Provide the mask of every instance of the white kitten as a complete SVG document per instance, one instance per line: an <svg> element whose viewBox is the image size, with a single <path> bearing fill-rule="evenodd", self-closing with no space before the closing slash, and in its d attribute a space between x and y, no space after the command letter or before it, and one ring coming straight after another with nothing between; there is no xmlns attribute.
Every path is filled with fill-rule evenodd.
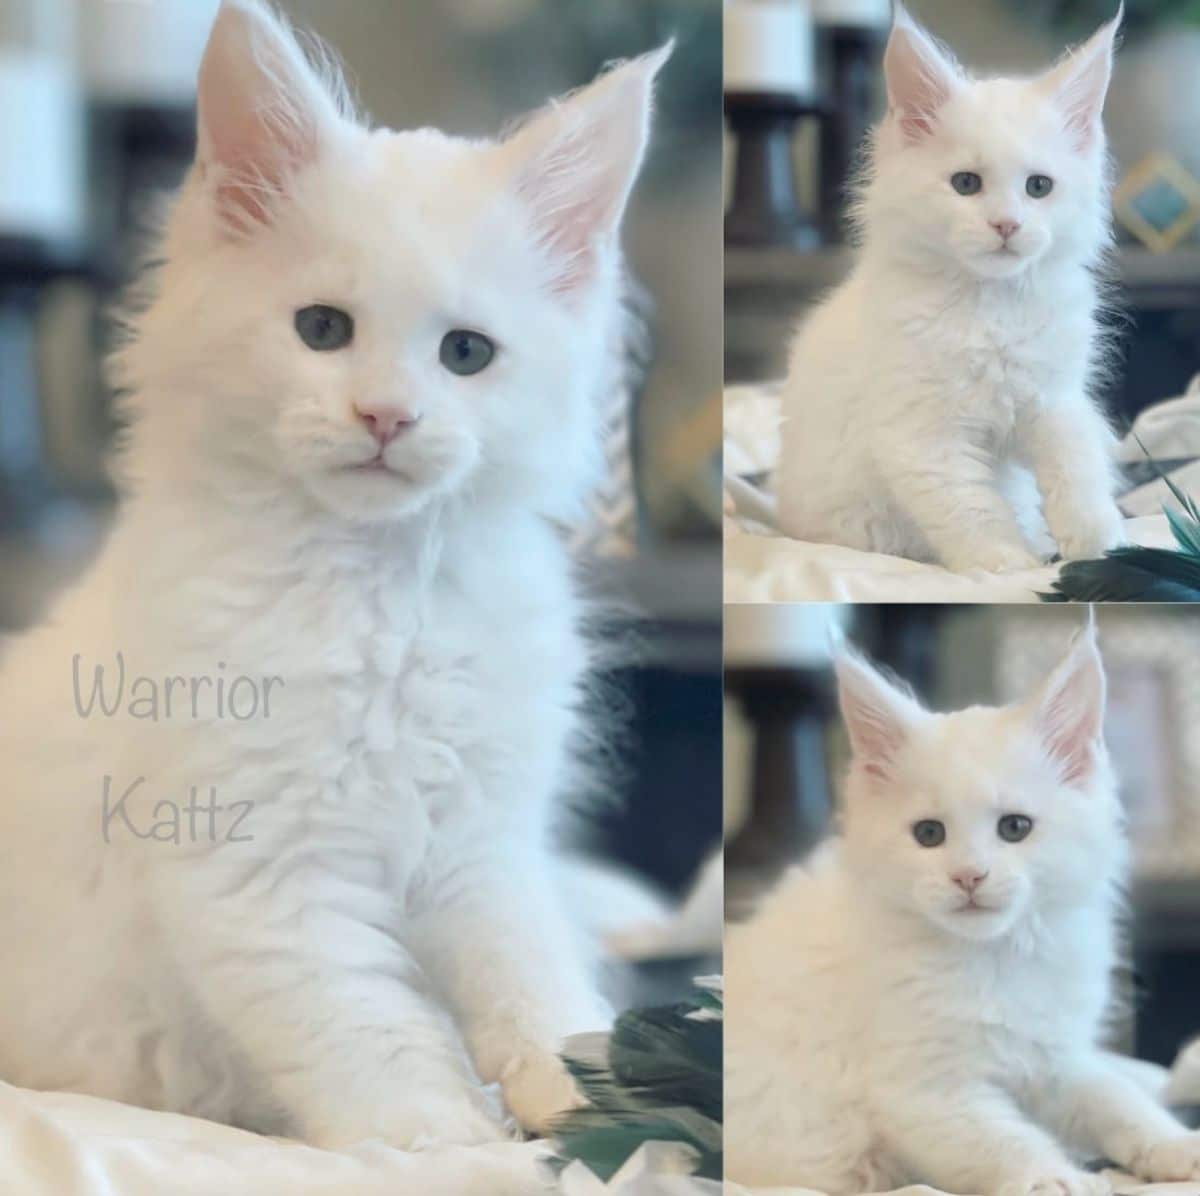
<svg viewBox="0 0 1200 1196"><path fill-rule="evenodd" d="M899 6L884 62L890 110L873 137L869 165L857 207L862 249L852 275L807 319L794 344L784 398L785 418L779 488L781 525L790 536L940 562L953 570L1009 570L1038 565L1034 545L1048 528L1064 558L1097 556L1122 541L1121 518L1113 500L1112 435L1089 394L1099 355L1097 270L1110 240L1105 140L1100 122L1119 17L1043 76L1032 79L973 80Z"/></svg>
<svg viewBox="0 0 1200 1196"><path fill-rule="evenodd" d="M846 786L842 833L787 877L751 922L730 932L726 948L726 1153L729 1178L750 1185L798 1185L841 1196L923 1182L951 1192L998 1196L1100 1196L1108 1183L1077 1164L1102 1155L1151 1180L1200 1179L1200 1134L1187 1133L1147 1092L1140 1068L1100 1049L1115 954L1115 921L1126 856L1119 801L1101 735L1105 682L1094 635L1085 631L1041 688L1022 704L933 715L853 655L838 661L842 708L854 755Z"/></svg>
<svg viewBox="0 0 1200 1196"><path fill-rule="evenodd" d="M549 839L556 800L578 777L572 759L587 652L558 520L576 514L597 471L599 406L618 369L620 262L617 228L645 148L652 82L664 51L624 65L495 142L368 129L354 119L331 72L307 61L289 28L253 0L225 0L200 69L198 159L171 213L158 269L116 368L130 412L124 511L98 563L41 628L9 646L0 688L4 789L0 807L0 1077L23 1086L81 1091L288 1132L326 1146L377 1136L393 1144L500 1139L506 1132L482 1099L480 1081L500 1081L510 1111L532 1130L578 1098L555 1054L563 1037L605 1022L586 950L557 892ZM73 657L86 710L99 665L112 701L118 651L127 671L121 711L82 718L72 694Z"/></svg>

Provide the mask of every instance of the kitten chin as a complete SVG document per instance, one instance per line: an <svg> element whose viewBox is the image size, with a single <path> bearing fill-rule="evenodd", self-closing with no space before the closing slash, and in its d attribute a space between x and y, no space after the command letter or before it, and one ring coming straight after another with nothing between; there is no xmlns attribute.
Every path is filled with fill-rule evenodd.
<svg viewBox="0 0 1200 1196"><path fill-rule="evenodd" d="M438 438L422 429L413 435L413 441L387 449L386 462L303 469L298 480L317 502L334 514L354 522L378 524L410 520L427 512L441 501L456 497L469 483L478 465L478 448L468 437L451 435Z"/></svg>

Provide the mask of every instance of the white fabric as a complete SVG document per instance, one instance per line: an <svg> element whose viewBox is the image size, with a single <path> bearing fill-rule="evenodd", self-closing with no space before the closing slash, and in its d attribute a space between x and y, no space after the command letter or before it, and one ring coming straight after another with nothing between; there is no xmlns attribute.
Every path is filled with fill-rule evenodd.
<svg viewBox="0 0 1200 1196"><path fill-rule="evenodd" d="M688 1148L676 1143L652 1143L641 1146L626 1162L607 1184L598 1179L583 1163L577 1161L564 1171L561 1182L563 1196L722 1196L723 1185L715 1181L697 1178L689 1174L694 1165L694 1155Z"/></svg>
<svg viewBox="0 0 1200 1196"><path fill-rule="evenodd" d="M1171 1072L1166 1091L1167 1100L1181 1104L1200 1103L1200 1038L1184 1048L1177 1058ZM1127 1175L1114 1171L1108 1171L1115 1192L1127 1196L1200 1196L1200 1183L1193 1182L1156 1184L1142 1184ZM725 1196L824 1196L823 1193L797 1187L748 1188L730 1181L725 1182ZM924 1185L913 1185L887 1193L868 1194L868 1196L949 1196ZM1137 1067L1145 1068L1154 1066L1138 1062Z"/></svg>
<svg viewBox="0 0 1200 1196"><path fill-rule="evenodd" d="M1024 603L1036 601L1038 593L1047 591L1059 571L1058 564L1011 574L970 573L958 575L938 566L830 545L793 540L735 519L725 520L725 602L817 601L859 603L901 602ZM1150 546L1175 547L1164 517L1156 515L1127 521L1127 533L1132 542Z"/></svg>
<svg viewBox="0 0 1200 1196"><path fill-rule="evenodd" d="M773 387L732 387L726 394L725 437L726 483L725 558L725 601L732 602L824 601L853 603L894 602L1028 603L1049 589L1060 568L1059 564L1011 574L954 573L938 566L826 544L793 540L773 531L771 495L741 481L742 477L774 470L779 454L779 404ZM1141 415L1133 428L1155 458L1200 455L1200 380L1186 396L1159 404ZM1162 482L1154 482L1121 499L1122 509L1134 516L1126 522L1131 543L1168 548L1176 547L1161 508L1168 492ZM1173 475L1185 490L1200 495L1199 462ZM1145 460L1132 436L1121 445L1122 461Z"/></svg>
<svg viewBox="0 0 1200 1196"><path fill-rule="evenodd" d="M87 1096L33 1093L0 1083L0 1191L28 1196L261 1196L483 1196L535 1196L555 1189L539 1157L545 1154L545 1144L514 1144L405 1153L372 1142L338 1154L294 1142L264 1137L199 1119L145 1110Z"/></svg>
<svg viewBox="0 0 1200 1196"><path fill-rule="evenodd" d="M1114 1191L1124 1196L1200 1196L1200 1183L1140 1184L1126 1175L1111 1171L1106 1173L1113 1183ZM810 1189L796 1188L763 1188L749 1189L727 1181L725 1185L725 1196L825 1196ZM866 1196L950 1196L935 1189L922 1185L914 1185L895 1190L889 1193L864 1194Z"/></svg>

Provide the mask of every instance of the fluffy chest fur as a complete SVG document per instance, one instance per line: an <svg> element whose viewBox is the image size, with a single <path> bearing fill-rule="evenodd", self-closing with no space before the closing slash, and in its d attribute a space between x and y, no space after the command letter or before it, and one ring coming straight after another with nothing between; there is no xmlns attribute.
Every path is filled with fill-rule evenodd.
<svg viewBox="0 0 1200 1196"><path fill-rule="evenodd" d="M950 275L901 274L887 269L867 269L856 280L860 340L873 346L873 365L894 381L872 410L876 426L886 426L889 406L900 416L917 411L931 422L972 424L996 437L1008 435L1022 416L1030 416L1083 386L1092 359L1095 334L1092 286L1082 269L1064 271L1045 270L1021 280L981 281Z"/></svg>
<svg viewBox="0 0 1200 1196"><path fill-rule="evenodd" d="M466 548L461 529L433 529L409 536L341 532L286 540L265 533L256 546L232 537L211 514L199 540L160 550L117 606L115 641L128 659L130 673L159 677L275 677L270 712L243 719L185 709L151 724L121 714L96 732L112 742L117 756L173 785L213 785L254 802L259 832L274 841L314 818L357 827L411 867L422 857L421 846L436 825L538 826L546 814L546 797L564 782L566 751L585 659L565 557L552 530L537 519L498 521L477 518L479 542L495 545L485 560ZM155 519L132 519L111 551L113 577L127 575L127 562L156 537ZM141 596L174 592L168 606Z"/></svg>

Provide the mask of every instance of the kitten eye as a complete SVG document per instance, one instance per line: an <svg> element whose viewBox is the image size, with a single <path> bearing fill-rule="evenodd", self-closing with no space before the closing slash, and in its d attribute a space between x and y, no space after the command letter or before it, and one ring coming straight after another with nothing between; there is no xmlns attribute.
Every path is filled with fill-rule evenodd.
<svg viewBox="0 0 1200 1196"><path fill-rule="evenodd" d="M340 309L324 305L313 305L296 311L294 323L297 332L308 348L321 352L338 350L349 344L353 340L354 324L351 316Z"/></svg>
<svg viewBox="0 0 1200 1196"><path fill-rule="evenodd" d="M1042 199L1049 195L1054 186L1054 182L1050 177L1040 174L1035 174L1028 177L1026 184L1026 191L1029 196L1036 199Z"/></svg>
<svg viewBox="0 0 1200 1196"><path fill-rule="evenodd" d="M951 176L951 185L958 194L965 196L971 196L979 193L982 189L982 178L978 173L970 172L957 172Z"/></svg>
<svg viewBox="0 0 1200 1196"><path fill-rule="evenodd" d="M1011 843L1016 843L1026 838L1030 833L1033 827L1033 820L1025 815L1010 814L1001 817L997 825L997 832L1002 839Z"/></svg>
<svg viewBox="0 0 1200 1196"><path fill-rule="evenodd" d="M493 359L495 352L495 344L484 334L471 330L455 329L446 334L440 345L440 362L451 372L461 376L473 375L485 369Z"/></svg>
<svg viewBox="0 0 1200 1196"><path fill-rule="evenodd" d="M938 820L927 819L916 822L912 828L912 833L915 840L921 847L932 848L941 845L946 839L945 824Z"/></svg>

